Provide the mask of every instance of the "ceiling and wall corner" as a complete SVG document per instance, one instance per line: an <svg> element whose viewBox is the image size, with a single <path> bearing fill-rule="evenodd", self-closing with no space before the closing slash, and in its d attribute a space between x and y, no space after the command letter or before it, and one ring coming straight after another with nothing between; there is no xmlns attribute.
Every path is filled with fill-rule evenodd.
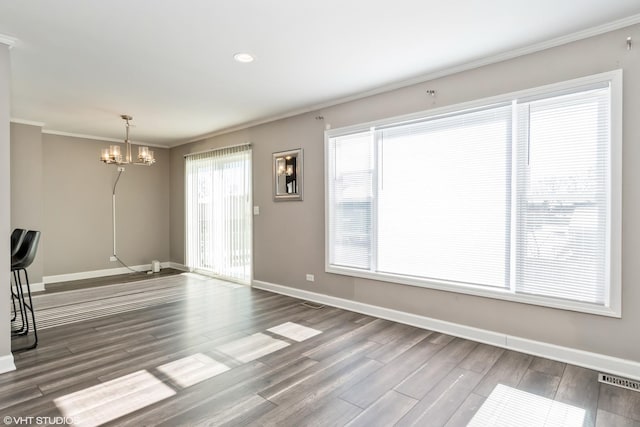
<svg viewBox="0 0 640 427"><path fill-rule="evenodd" d="M347 3L335 0L314 3L285 0L276 7L263 1L227 2L158 0L154 3L113 0L109 2L61 0L55 2L39 1L0 3L0 32L15 41L12 57L12 115L15 119L44 123L43 131L92 139L121 138L120 114L127 112L136 117L135 138L147 145L155 144L167 147L317 109L433 79L452 72L459 72L640 22L640 4L635 0L583 0L516 2L508 0L472 1L402 0L394 2L354 0ZM232 59L239 52L251 53L257 59L244 65Z"/></svg>

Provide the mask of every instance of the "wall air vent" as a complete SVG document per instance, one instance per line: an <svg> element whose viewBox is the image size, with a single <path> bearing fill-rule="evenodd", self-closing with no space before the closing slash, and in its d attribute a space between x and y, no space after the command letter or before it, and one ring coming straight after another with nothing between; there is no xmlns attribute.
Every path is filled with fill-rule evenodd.
<svg viewBox="0 0 640 427"><path fill-rule="evenodd" d="M598 381L602 383L624 388L635 391L640 392L640 381L637 381L623 378L612 375L599 373Z"/></svg>

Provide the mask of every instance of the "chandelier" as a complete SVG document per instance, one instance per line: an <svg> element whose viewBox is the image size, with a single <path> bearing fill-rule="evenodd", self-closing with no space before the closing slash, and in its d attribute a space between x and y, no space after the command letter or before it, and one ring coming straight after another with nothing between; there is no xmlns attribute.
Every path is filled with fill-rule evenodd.
<svg viewBox="0 0 640 427"><path fill-rule="evenodd" d="M129 139L129 134L130 122L134 117L127 115L121 115L121 117L126 123L126 136L124 141L125 147L125 153L123 154L119 145L112 145L108 148L102 148L100 160L106 164L115 164L119 165L128 164L145 165L149 166L155 163L154 152L148 149L150 147L142 146L138 146L138 156L134 162L132 158L132 150L131 143Z"/></svg>

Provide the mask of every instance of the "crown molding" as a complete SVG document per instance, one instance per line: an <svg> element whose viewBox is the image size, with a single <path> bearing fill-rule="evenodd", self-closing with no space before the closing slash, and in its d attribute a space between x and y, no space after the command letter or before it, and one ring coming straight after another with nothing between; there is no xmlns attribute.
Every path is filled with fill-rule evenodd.
<svg viewBox="0 0 640 427"><path fill-rule="evenodd" d="M315 104L305 107L289 111L279 115L275 115L198 136L170 147L174 147L230 133L267 123L334 106L414 85L462 72L501 62L592 37L640 23L640 14L636 14L621 19L558 37L521 48L513 49L512 50L430 73L382 86L375 89L336 99L323 103Z"/></svg>
<svg viewBox="0 0 640 427"><path fill-rule="evenodd" d="M99 141L103 141L121 143L124 141L123 139L111 138L93 135L81 134L74 133L54 130L48 129L43 129L42 132L44 134L48 134L53 135L95 140ZM131 144L136 145L142 145L151 147L167 149L170 148L169 146L149 143L141 141L136 141L130 140Z"/></svg>
<svg viewBox="0 0 640 427"><path fill-rule="evenodd" d="M4 44L10 48L12 48L18 40L17 38L3 34L0 33L0 44Z"/></svg>
<svg viewBox="0 0 640 427"><path fill-rule="evenodd" d="M10 118L10 122L13 123L27 125L40 127L44 127L45 123L43 122L33 121L24 119L16 118Z"/></svg>

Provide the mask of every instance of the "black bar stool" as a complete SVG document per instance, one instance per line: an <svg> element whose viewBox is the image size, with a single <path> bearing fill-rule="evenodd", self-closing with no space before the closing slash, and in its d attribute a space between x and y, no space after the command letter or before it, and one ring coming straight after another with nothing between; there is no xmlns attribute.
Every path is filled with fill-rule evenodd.
<svg viewBox="0 0 640 427"><path fill-rule="evenodd" d="M11 257L15 256L20 248L27 232L27 230L22 229L14 229L11 235ZM13 315L11 319L12 322L16 320L17 317L16 300L17 298L20 304L21 301L16 291L14 292L13 286L10 285L13 308ZM21 306L21 311L22 325L21 330L24 326L24 313Z"/></svg>
<svg viewBox="0 0 640 427"><path fill-rule="evenodd" d="M11 257L15 256L20 248L20 247L27 232L27 231L28 230L16 228L18 229L14 229L11 235Z"/></svg>
<svg viewBox="0 0 640 427"><path fill-rule="evenodd" d="M24 321L23 330L20 331L20 335L27 335L29 331L29 321L27 312L31 312L31 318L33 329L34 340L33 344L17 349L11 351L21 351L35 348L38 343L37 330L28 274L26 269L30 266L35 258L40 237L40 231L29 230L25 235L21 245L17 252L11 259L11 270L13 274L16 287L17 293L21 301L21 308L24 314ZM22 286L21 270L24 272L24 281L28 298L28 304Z"/></svg>

